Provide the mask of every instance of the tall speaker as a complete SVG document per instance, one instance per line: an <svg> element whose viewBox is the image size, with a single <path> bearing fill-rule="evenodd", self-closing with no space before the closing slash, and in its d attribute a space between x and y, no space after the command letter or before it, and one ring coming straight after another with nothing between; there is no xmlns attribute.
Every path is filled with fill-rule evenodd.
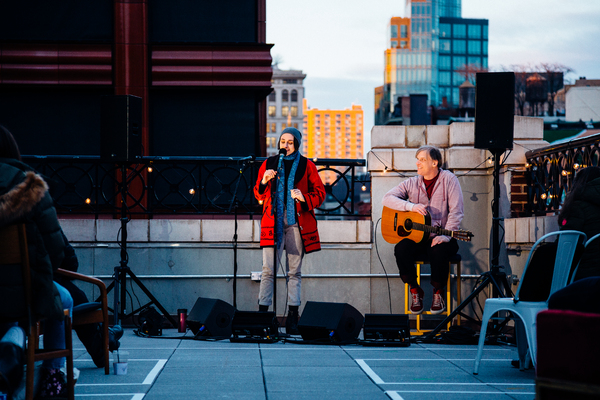
<svg viewBox="0 0 600 400"><path fill-rule="evenodd" d="M100 154L103 159L112 161L133 162L135 158L142 155L141 135L142 119L142 98L131 95L101 96L101 139Z"/></svg>
<svg viewBox="0 0 600 400"><path fill-rule="evenodd" d="M298 327L303 340L319 340L337 342L347 342L356 341L363 325L364 318L362 314L352 306L346 303L338 303L316 302L308 301L306 304L299 322Z"/></svg>
<svg viewBox="0 0 600 400"><path fill-rule="evenodd" d="M476 73L476 80L475 128L475 148L481 149L498 150L513 149L514 111L514 99L515 77L514 72L501 72L499 73Z"/></svg>
<svg viewBox="0 0 600 400"><path fill-rule="evenodd" d="M227 338L231 336L232 332L232 322L235 312L235 308L231 305L219 299L212 299L199 297L187 317L187 324L190 329L195 335L219 337L223 337Z"/></svg>

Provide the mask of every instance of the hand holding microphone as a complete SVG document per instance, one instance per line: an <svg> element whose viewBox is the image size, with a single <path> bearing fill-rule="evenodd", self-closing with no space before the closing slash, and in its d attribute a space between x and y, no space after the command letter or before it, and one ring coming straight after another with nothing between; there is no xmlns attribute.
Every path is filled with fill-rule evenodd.
<svg viewBox="0 0 600 400"><path fill-rule="evenodd" d="M302 193L299 189L292 189L291 192L291 197L297 202L302 201L300 202L305 202L305 199Z"/></svg>

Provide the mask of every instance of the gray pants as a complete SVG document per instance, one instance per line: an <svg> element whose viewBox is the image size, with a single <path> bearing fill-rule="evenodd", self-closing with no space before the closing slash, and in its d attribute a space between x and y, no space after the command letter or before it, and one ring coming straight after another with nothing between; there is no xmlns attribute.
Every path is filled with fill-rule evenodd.
<svg viewBox="0 0 600 400"><path fill-rule="evenodd" d="M283 249L286 253L286 270L288 286L288 305L293 306L299 306L301 303L301 267L304 251L301 235L297 224L288 226L287 223L284 227L284 234L282 243L277 253L277 265L281 265ZM272 302L274 278L273 280L273 263L274 247L265 247L263 250L263 264L259 295L259 305L271 306Z"/></svg>

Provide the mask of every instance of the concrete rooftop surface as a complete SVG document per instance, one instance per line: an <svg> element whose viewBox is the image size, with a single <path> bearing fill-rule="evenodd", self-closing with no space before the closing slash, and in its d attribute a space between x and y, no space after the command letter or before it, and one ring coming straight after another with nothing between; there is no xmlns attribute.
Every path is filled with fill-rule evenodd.
<svg viewBox="0 0 600 400"><path fill-rule="evenodd" d="M111 375L104 375L104 369L96 368L83 346L74 335L74 364L81 372L75 388L76 400L105 398L130 400L205 399L299 400L304 399L393 399L398 400L489 399L535 399L534 370L521 371L511 366L511 361L516 354L514 347L493 345L485 347L478 376L472 374L476 345L412 344L408 347L367 347L359 345L314 345L285 342L267 343L233 343L228 340L212 341L194 340L191 331L183 334L174 329L164 329L161 338L138 337L132 328L127 328L121 341L121 349L129 352L128 374L115 376L111 364Z"/></svg>

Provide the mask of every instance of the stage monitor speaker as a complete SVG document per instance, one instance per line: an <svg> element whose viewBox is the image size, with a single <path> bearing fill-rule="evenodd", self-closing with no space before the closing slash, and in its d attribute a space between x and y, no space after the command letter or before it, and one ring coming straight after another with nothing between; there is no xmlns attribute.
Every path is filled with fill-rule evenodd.
<svg viewBox="0 0 600 400"><path fill-rule="evenodd" d="M308 301L306 304L299 322L298 328L304 341L322 340L336 342L349 342L356 341L363 325L364 317L360 312L350 305L346 303L333 303Z"/></svg>
<svg viewBox="0 0 600 400"><path fill-rule="evenodd" d="M385 345L410 346L410 328L408 315L404 314L366 314L364 322L363 333L365 341L374 344L379 343Z"/></svg>
<svg viewBox="0 0 600 400"><path fill-rule="evenodd" d="M476 80L475 128L475 143L474 147L479 149L500 150L513 149L514 115L514 100L515 76L513 72L500 72L498 73L476 73Z"/></svg>
<svg viewBox="0 0 600 400"><path fill-rule="evenodd" d="M241 336L245 337L264 338L269 338L277 335L278 331L274 312L236 311L232 326L233 337L231 341Z"/></svg>
<svg viewBox="0 0 600 400"><path fill-rule="evenodd" d="M101 96L101 140L100 153L102 159L113 161L129 162L133 162L135 158L142 155L141 135L142 123L142 98L131 95Z"/></svg>
<svg viewBox="0 0 600 400"><path fill-rule="evenodd" d="M205 298L199 297L187 317L187 324L191 331L196 335L229 338L232 333L232 320L234 319L235 309L232 305L218 299Z"/></svg>

